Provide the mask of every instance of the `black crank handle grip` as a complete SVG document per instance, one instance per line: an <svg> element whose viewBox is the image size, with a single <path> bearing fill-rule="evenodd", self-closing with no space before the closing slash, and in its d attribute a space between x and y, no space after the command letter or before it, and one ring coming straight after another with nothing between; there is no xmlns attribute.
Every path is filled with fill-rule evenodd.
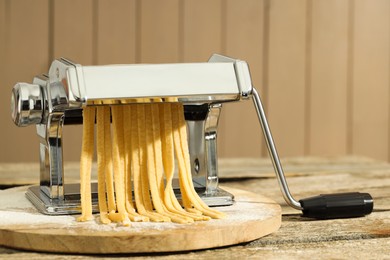
<svg viewBox="0 0 390 260"><path fill-rule="evenodd" d="M348 193L328 194L322 194L318 196L303 199L299 200L301 205L303 214L302 216L305 217L320 219L327 219L344 218L361 217L367 215L371 213L373 209L373 199L371 195L367 193L352 192Z"/></svg>

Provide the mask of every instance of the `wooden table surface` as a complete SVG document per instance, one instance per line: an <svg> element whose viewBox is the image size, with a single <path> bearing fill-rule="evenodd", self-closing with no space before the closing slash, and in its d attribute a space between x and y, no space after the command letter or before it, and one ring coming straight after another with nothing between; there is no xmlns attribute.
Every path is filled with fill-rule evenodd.
<svg viewBox="0 0 390 260"><path fill-rule="evenodd" d="M291 192L296 199L304 198L322 193L329 193L353 191L368 192L374 197L374 210L372 214L361 218L330 220L311 220L300 217L300 212L287 206L283 199L273 172L272 165L268 159L221 159L219 163L221 181L221 185L234 188L242 189L265 195L279 203L282 207L282 226L277 232L249 243L223 248L190 252L180 252L172 254L130 255L109 255L104 257L130 257L142 259L150 258L169 259L220 259L233 258L298 259L351 259L355 258L374 259L390 258L390 164L362 157L351 156L347 157L310 157L288 158L282 160ZM4 164L0 165L0 184L2 188L18 185L38 183L39 173L37 164ZM83 255L61 255L21 251L0 247L0 258L29 259L50 259L67 258L82 259L92 257ZM78 180L77 163L67 163L66 168L66 178L68 182Z"/></svg>

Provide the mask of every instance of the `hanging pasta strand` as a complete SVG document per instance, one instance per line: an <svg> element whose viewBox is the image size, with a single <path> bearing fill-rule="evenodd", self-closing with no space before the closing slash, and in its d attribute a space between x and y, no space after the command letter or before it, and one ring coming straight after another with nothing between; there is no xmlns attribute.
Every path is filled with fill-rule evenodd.
<svg viewBox="0 0 390 260"><path fill-rule="evenodd" d="M172 183L174 175L174 155L173 134L172 125L171 104L167 103L162 103L164 104L159 104L159 111L161 139L161 145L162 161L166 178L166 184L164 192L162 198L167 209L170 211L180 215L181 216L190 218L196 221L205 220L209 220L210 218L206 216L201 216L190 213L185 211L179 203L174 193L173 187Z"/></svg>
<svg viewBox="0 0 390 260"><path fill-rule="evenodd" d="M173 103L172 106L172 120L174 128L175 148L177 159L178 159L179 175L180 182L183 199L188 200L185 205L186 208L189 208L189 204L192 204L193 207L204 214L213 218L223 218L225 215L221 212L211 209L204 203L196 192L193 185L191 176L190 159L189 160L186 126L184 116L184 112L183 105L179 103Z"/></svg>
<svg viewBox="0 0 390 260"><path fill-rule="evenodd" d="M109 212L109 218L113 221L117 222L121 222L125 225L130 225L130 221L128 217L125 205L125 188L124 167L125 163L124 154L124 143L123 120L123 106L112 106L111 109L112 113L113 129L113 149L112 153L114 170L114 182L116 199L117 209L117 213Z"/></svg>
<svg viewBox="0 0 390 260"><path fill-rule="evenodd" d="M138 123L137 116L138 112L137 106L132 106L130 116L132 123L130 127L131 141L130 145L131 149L131 156L130 162L132 175L133 177L134 199L137 210L139 214L143 216L149 220L149 218L146 214L146 210L143 206L143 198L141 188L142 185L141 180L141 171L140 162L141 164L142 151L139 146L138 131Z"/></svg>
<svg viewBox="0 0 390 260"><path fill-rule="evenodd" d="M111 111L109 106L103 106L104 116L104 156L106 165L105 166L105 183L107 194L108 213L112 213L116 212L116 205L114 193L114 182L113 173L112 150L111 127Z"/></svg>
<svg viewBox="0 0 390 260"><path fill-rule="evenodd" d="M124 169L125 181L125 202L126 210L131 221L149 221L149 219L137 213L133 203L132 187L131 158L132 157L131 150L131 141L132 143L131 136L131 106L126 104L123 108L123 117L124 135L125 157L125 165Z"/></svg>
<svg viewBox="0 0 390 260"><path fill-rule="evenodd" d="M129 151L130 151L131 147L131 131L130 126L131 112L130 107L127 105L123 107L123 119L124 135L125 157L125 164L124 168L125 184L125 192L126 198L125 196L126 209L128 212L135 212L132 199L132 195L131 172L131 155Z"/></svg>
<svg viewBox="0 0 390 260"><path fill-rule="evenodd" d="M174 175L174 149L173 145L172 124L171 108L170 104L163 104L158 105L160 106L160 128L162 139L161 138L162 143L163 163L164 170L166 177L166 185L163 198L165 203L170 210L176 209L177 210L181 210L182 208L178 201L171 198L176 198L173 189L172 182Z"/></svg>
<svg viewBox="0 0 390 260"><path fill-rule="evenodd" d="M183 216L181 216L172 212L168 211L163 202L162 197L164 189L163 182L163 176L162 172L163 168L162 163L161 146L161 142L158 105L156 104L149 104L145 106L145 112L146 116L145 121L147 126L149 126L146 130L147 152L147 157L148 159L147 164L148 168L147 169L151 194L152 201L155 209L158 213L164 216L169 218L172 222L181 223L192 223L193 219Z"/></svg>
<svg viewBox="0 0 390 260"><path fill-rule="evenodd" d="M201 199L195 190L192 180L183 105L172 99L172 103L159 103L160 99L144 100L147 104L101 106L95 107L86 107L83 111L83 133L82 154L80 166L80 186L82 214L77 221L86 221L92 219L91 186L90 182L94 143L94 133L95 113L97 121L97 131L98 197L101 223L118 222L127 226L133 221L145 221L187 223L225 217L223 213L209 208ZM174 174L175 156L177 160L181 195L184 208L180 205L175 195L172 182Z"/></svg>
<svg viewBox="0 0 390 260"><path fill-rule="evenodd" d="M140 155L140 176L141 184L140 189L142 193L142 199L144 207L147 211L152 212L153 208L150 198L148 179L147 170L147 163L148 157L147 159L146 138L146 133L145 110L145 104L139 104L137 110L138 132L139 145Z"/></svg>
<svg viewBox="0 0 390 260"><path fill-rule="evenodd" d="M91 188L91 172L92 164L94 149L94 133L95 111L95 107L85 107L83 110L83 134L81 155L80 164L80 195L82 214L77 220L80 221L87 221L93 219L92 211Z"/></svg>
<svg viewBox="0 0 390 260"><path fill-rule="evenodd" d="M105 112L106 108L103 106L98 106L96 113L97 129L96 133L97 151L97 160L98 182L98 200L100 215L100 221L105 224L112 222L108 217L108 210L106 194L106 178L105 174L106 166L105 149L106 151L105 144L105 133L108 129L105 128Z"/></svg>
<svg viewBox="0 0 390 260"><path fill-rule="evenodd" d="M152 221L158 222L169 221L169 219L162 216L154 213L150 199L149 187L148 183L146 163L146 137L145 133L146 129L145 120L145 108L143 104L139 104L133 107L134 111L132 111L131 116L132 120L131 131L132 144L131 142L132 152L132 157L131 163L132 167L133 177L134 194L135 202L138 213L148 218Z"/></svg>
<svg viewBox="0 0 390 260"><path fill-rule="evenodd" d="M152 124L151 126L152 130L151 141L153 144L153 153L155 161L156 178L159 194L160 199L163 201L162 199L164 194L164 181L162 155L162 143L161 136L160 121L159 108L158 103L152 103L154 104L151 104L151 118ZM157 102L161 101L157 100Z"/></svg>

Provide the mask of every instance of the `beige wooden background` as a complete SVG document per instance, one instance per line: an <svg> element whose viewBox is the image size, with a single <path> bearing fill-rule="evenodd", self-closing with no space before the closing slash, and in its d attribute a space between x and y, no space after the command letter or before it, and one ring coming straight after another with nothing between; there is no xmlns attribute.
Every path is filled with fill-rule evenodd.
<svg viewBox="0 0 390 260"><path fill-rule="evenodd" d="M83 0L0 0L0 162L38 161L38 139L35 135L35 127L19 128L14 126L10 118L10 95L12 86L18 81L30 82L34 75L46 72L52 59L64 56L83 64L179 62L206 61L212 53L219 53L249 61L254 83L262 96L280 156L313 155L333 155L358 154L389 161L390 75L390 0L165 0L161 1L145 0ZM224 105L219 134L219 152L221 157L266 156L263 139L251 100L232 104ZM80 147L80 127L66 127L65 134L65 160L78 160Z"/></svg>

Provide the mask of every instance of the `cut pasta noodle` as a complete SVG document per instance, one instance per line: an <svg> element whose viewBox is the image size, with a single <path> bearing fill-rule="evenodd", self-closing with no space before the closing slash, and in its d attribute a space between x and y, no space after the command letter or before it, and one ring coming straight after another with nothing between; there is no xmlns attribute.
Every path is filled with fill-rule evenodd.
<svg viewBox="0 0 390 260"><path fill-rule="evenodd" d="M86 221L92 219L92 212L91 189L91 185L90 181L94 146L94 129L95 111L95 107L86 107L83 111L83 136L81 156L80 165L80 190L82 214L78 219L80 221Z"/></svg>
<svg viewBox="0 0 390 260"><path fill-rule="evenodd" d="M106 133L109 129L107 126L106 121L107 120L106 113L108 108L103 106L97 107L97 116L96 114L97 122L97 132L96 136L97 141L98 175L98 192L99 196L98 199L100 214L100 219L102 223L107 224L111 222L107 214L108 210L106 194L106 174L105 176L107 162L106 161L105 151L107 150L106 145L105 139Z"/></svg>
<svg viewBox="0 0 390 260"><path fill-rule="evenodd" d="M96 115L96 134L98 181L98 200L100 215L100 222L105 224L117 222L128 227L132 221L145 221L187 223L208 220L212 218L224 218L224 214L216 210L210 209L201 199L196 192L192 181L185 120L184 115L183 105L177 102L167 103L161 103L159 99L152 99L156 103L86 107L83 111L83 133L82 152L80 166L80 189L82 214L77 221L86 221L92 219L92 209L90 181L91 171L94 149L94 127ZM175 156L177 160L182 206L179 202L174 192L172 183L175 165Z"/></svg>

